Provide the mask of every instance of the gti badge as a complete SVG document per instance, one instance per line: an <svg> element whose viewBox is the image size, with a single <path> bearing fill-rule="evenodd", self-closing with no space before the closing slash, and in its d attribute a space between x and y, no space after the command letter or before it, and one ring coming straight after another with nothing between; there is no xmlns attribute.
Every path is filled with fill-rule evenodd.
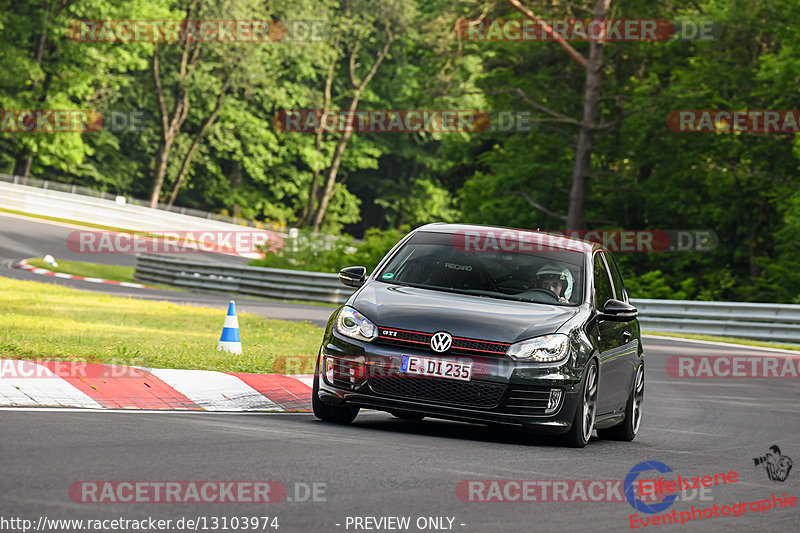
<svg viewBox="0 0 800 533"><path fill-rule="evenodd" d="M430 343L432 350L440 353L448 351L452 344L452 337L449 333L443 332L436 332L432 337Z"/></svg>

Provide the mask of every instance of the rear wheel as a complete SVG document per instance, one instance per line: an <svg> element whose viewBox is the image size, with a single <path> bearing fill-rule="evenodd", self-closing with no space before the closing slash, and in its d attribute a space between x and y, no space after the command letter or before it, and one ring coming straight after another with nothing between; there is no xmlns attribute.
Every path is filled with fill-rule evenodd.
<svg viewBox="0 0 800 533"><path fill-rule="evenodd" d="M359 409L348 405L332 405L324 403L319 397L319 357L318 359L313 382L312 393L312 405L314 416L321 420L336 423L347 424L353 421L357 416Z"/></svg>
<svg viewBox="0 0 800 533"><path fill-rule="evenodd" d="M587 445L593 431L596 412L597 389L598 377L597 363L592 361L586 371L586 374L580 396L580 402L576 408L571 429L564 437L565 444L572 447L581 448Z"/></svg>
<svg viewBox="0 0 800 533"><path fill-rule="evenodd" d="M641 364L637 370L633 388L626 403L625 414L625 419L618 425L598 431L598 436L603 439L623 441L632 441L636 436L640 426L642 415L642 405L644 394L644 366Z"/></svg>

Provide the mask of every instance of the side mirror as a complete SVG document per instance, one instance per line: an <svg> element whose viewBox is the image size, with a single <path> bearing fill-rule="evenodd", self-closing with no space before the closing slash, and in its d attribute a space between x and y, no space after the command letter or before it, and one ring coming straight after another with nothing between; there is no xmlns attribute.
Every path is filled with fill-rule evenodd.
<svg viewBox="0 0 800 533"><path fill-rule="evenodd" d="M619 300L613 299L609 299L604 305L602 313L602 318L609 320L622 322L635 319L638 315L638 311L634 306Z"/></svg>
<svg viewBox="0 0 800 533"><path fill-rule="evenodd" d="M363 266L351 266L340 270L338 276L341 283L347 286L354 287L359 287L363 285L366 279L366 268Z"/></svg>

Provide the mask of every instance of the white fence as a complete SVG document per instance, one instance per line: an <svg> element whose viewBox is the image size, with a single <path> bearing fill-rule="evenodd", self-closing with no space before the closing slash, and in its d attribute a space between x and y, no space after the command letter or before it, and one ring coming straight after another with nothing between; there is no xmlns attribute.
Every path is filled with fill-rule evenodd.
<svg viewBox="0 0 800 533"><path fill-rule="evenodd" d="M49 216L82 222L139 231L177 230L186 231L242 231L243 220L236 224L214 218L235 219L207 213L205 218L133 204L124 198L118 203L114 195L105 195L96 197L53 189L49 187L72 190L73 186L58 183L40 182L40 188L7 181L0 179L0 207L33 214ZM2 178L14 178L4 174Z"/></svg>

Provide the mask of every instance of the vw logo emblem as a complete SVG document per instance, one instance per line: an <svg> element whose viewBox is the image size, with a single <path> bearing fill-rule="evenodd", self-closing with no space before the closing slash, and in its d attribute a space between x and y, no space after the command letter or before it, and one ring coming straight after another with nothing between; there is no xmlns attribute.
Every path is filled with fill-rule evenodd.
<svg viewBox="0 0 800 533"><path fill-rule="evenodd" d="M436 352L444 352L450 349L452 342L452 337L449 333L443 332L436 332L432 337L430 343L432 349Z"/></svg>

